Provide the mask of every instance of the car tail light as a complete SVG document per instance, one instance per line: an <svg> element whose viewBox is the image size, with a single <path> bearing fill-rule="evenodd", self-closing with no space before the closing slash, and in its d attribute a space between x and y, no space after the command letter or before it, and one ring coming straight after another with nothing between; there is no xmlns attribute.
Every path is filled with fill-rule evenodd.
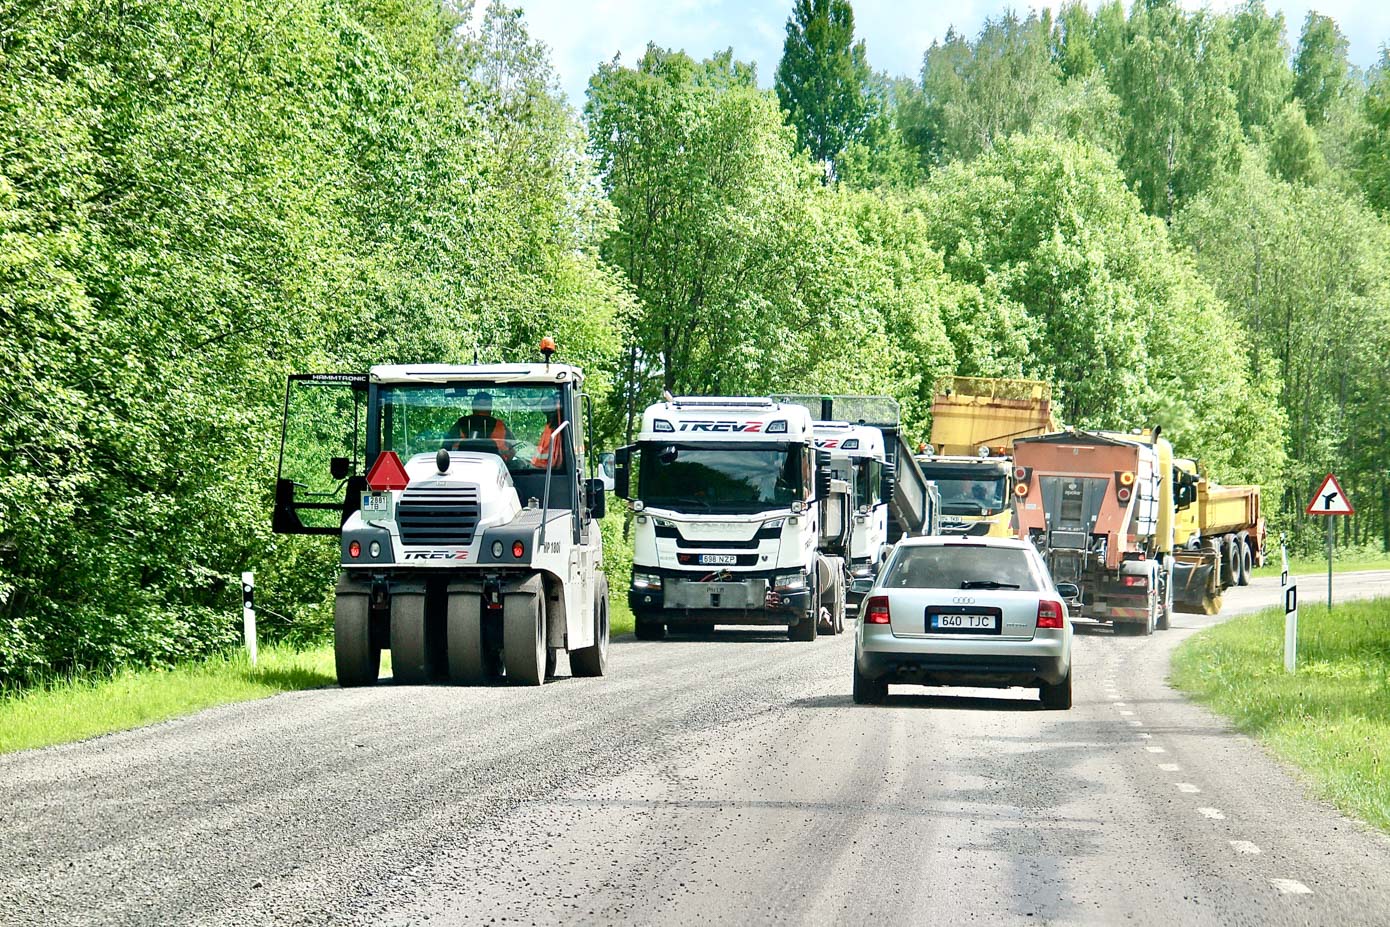
<svg viewBox="0 0 1390 927"><path fill-rule="evenodd" d="M1148 577L1140 575L1127 575L1122 578L1123 585L1127 587L1147 587L1148 583Z"/></svg>
<svg viewBox="0 0 1390 927"><path fill-rule="evenodd" d="M1059 629L1063 627L1064 615L1064 609L1061 603L1057 601L1044 599L1039 601L1036 623L1036 627L1040 629Z"/></svg>
<svg viewBox="0 0 1390 927"><path fill-rule="evenodd" d="M361 553L361 543L355 540L350 542L348 550L350 556L355 559L360 557Z"/></svg>
<svg viewBox="0 0 1390 927"><path fill-rule="evenodd" d="M889 599L885 596L874 596L868 600L865 610L865 623L872 624L890 624L890 619Z"/></svg>
<svg viewBox="0 0 1390 927"><path fill-rule="evenodd" d="M515 559L520 559L523 555L525 550L523 542L517 539L512 546L512 553Z"/></svg>

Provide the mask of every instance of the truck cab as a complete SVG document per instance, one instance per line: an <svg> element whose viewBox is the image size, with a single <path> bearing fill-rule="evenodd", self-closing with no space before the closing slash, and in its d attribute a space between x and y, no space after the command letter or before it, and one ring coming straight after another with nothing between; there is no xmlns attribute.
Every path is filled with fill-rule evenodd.
<svg viewBox="0 0 1390 927"><path fill-rule="evenodd" d="M793 639L812 640L816 637L827 573L820 552L819 501L830 494L832 477L828 453L816 451L810 415L802 407L754 397L681 397L655 404L645 409L638 441L615 453L615 495L630 500L633 513L634 565L629 597L639 639L660 639L668 628L707 632L716 624L784 625Z"/></svg>
<svg viewBox="0 0 1390 927"><path fill-rule="evenodd" d="M848 574L847 606L855 611L870 587L881 563L884 549L890 543L888 501L884 494L885 487L891 493L893 486L892 476L885 482L885 475L894 471L888 466L883 432L872 426L844 422L816 421L814 427L816 448L829 453L830 467L835 479L846 482L851 516L847 542L838 554L843 557Z"/></svg>
<svg viewBox="0 0 1390 927"><path fill-rule="evenodd" d="M601 482L586 473L588 408L580 368L548 362L541 364L473 365L381 365L362 375L297 375L289 379L273 527L277 533L337 535L340 571L335 600L335 656L342 685L369 685L377 680L382 649L390 649L396 681L477 683L500 677L514 683L539 684L554 672L558 653L568 652L574 675L603 675L608 641L607 590L598 523L605 507Z"/></svg>
<svg viewBox="0 0 1390 927"><path fill-rule="evenodd" d="M1016 534L1012 512L1013 472L1011 459L1006 457L976 456L945 456L922 454L915 459L925 478L934 482L940 495L941 515L940 533L971 536L1012 537Z"/></svg>

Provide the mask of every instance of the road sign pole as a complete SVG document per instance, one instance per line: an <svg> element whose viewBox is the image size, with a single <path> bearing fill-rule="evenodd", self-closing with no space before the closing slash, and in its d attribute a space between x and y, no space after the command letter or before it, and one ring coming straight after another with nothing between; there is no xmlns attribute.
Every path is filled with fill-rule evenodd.
<svg viewBox="0 0 1390 927"><path fill-rule="evenodd" d="M1328 563L1327 604L1329 611L1333 608L1333 553L1335 534L1334 522L1332 516L1327 516L1327 541Z"/></svg>

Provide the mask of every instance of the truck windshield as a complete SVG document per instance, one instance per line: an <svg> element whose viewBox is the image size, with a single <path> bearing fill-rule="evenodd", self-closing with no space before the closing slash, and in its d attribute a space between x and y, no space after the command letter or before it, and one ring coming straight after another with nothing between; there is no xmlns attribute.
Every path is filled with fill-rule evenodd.
<svg viewBox="0 0 1390 927"><path fill-rule="evenodd" d="M394 384L381 386L378 396L382 451L395 450L404 460L421 453L433 454L442 448L500 455L512 471L545 470L552 431L563 421L560 388L548 386L459 383L455 384ZM564 465L569 440L562 434L553 465L557 470Z"/></svg>
<svg viewBox="0 0 1390 927"><path fill-rule="evenodd" d="M993 515L1005 509L1008 504L1006 477L1001 474L974 474L956 469L940 469L923 465L923 471L926 478L935 481L940 493L943 514L966 515Z"/></svg>
<svg viewBox="0 0 1390 927"><path fill-rule="evenodd" d="M804 499L809 457L802 445L717 445L661 443L654 442L642 445L637 496L647 505L690 511L750 512L789 506L793 501Z"/></svg>

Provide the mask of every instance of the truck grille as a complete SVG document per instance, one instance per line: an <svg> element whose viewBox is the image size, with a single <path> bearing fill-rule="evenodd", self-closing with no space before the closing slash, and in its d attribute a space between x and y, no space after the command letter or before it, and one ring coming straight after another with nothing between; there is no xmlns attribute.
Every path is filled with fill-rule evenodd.
<svg viewBox="0 0 1390 927"><path fill-rule="evenodd" d="M480 516L479 492L475 486L457 488L406 489L397 507L397 520L402 542L407 545L465 546L472 544Z"/></svg>

